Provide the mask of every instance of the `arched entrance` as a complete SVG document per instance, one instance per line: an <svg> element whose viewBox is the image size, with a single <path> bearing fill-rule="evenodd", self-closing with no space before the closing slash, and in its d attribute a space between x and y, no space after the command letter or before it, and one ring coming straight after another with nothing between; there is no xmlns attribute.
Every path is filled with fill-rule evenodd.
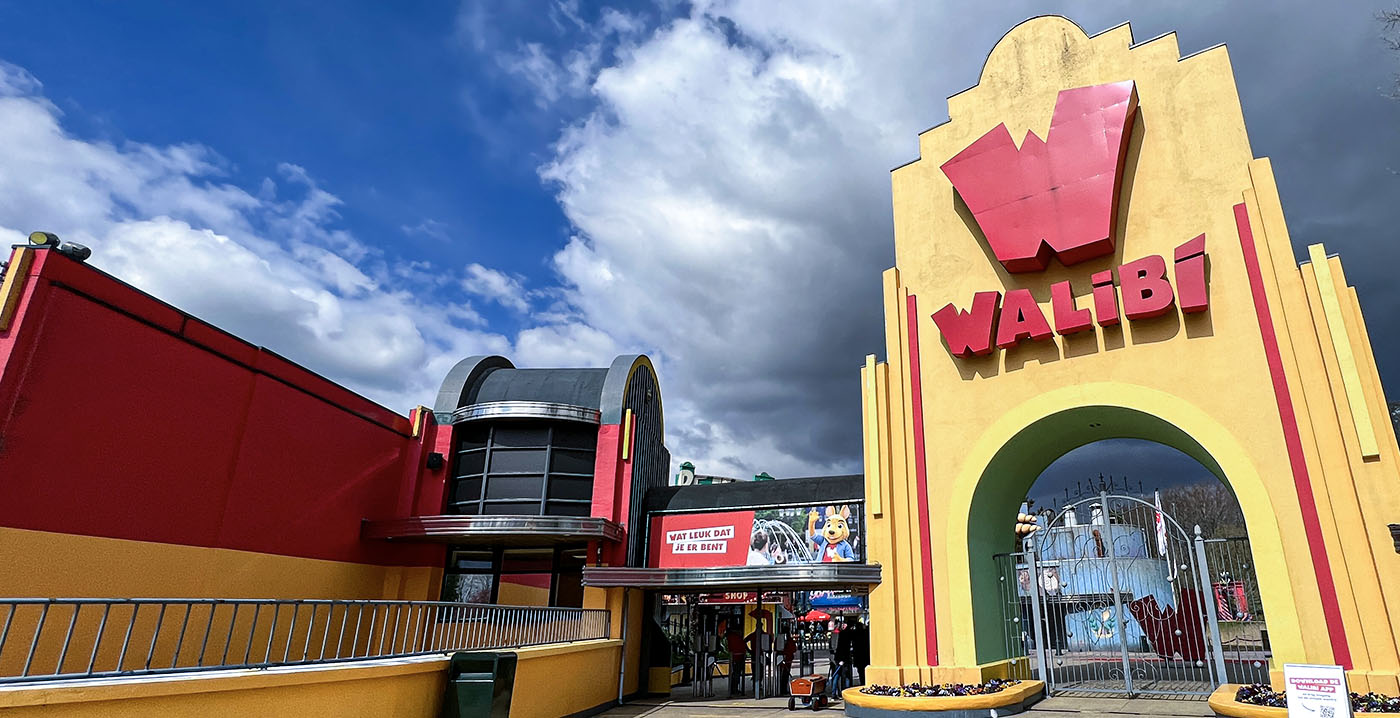
<svg viewBox="0 0 1400 718"><path fill-rule="evenodd" d="M1353 690L1400 691L1400 572L1386 525L1400 514L1400 451L1386 427L1385 404L1356 294L1347 286L1341 263L1318 244L1297 264L1270 165L1251 153L1227 53L1221 47L1182 58L1171 35L1138 44L1127 25L1091 37L1064 18L1040 17L1019 25L994 47L975 86L948 99L949 120L919 135L919 158L892 171L896 266L884 272L885 363L870 355L862 372L869 555L883 566L883 582L870 594L872 682L980 681L1007 671L996 618L996 572L987 556L1013 550L1012 523L1029 484L1056 456L1106 437L1140 438L1171 446L1196 459L1233 492L1244 514L1274 657L1271 677L1279 681L1283 662L1345 666Z"/></svg>
<svg viewBox="0 0 1400 718"><path fill-rule="evenodd" d="M1169 446L1191 457L1239 497L1259 494L1259 477L1246 466L1223 467L1214 454L1230 455L1232 436L1176 397L1149 390L1119 386L1092 386L1047 393L1021 407L1020 416L1039 416L1015 431L994 451L972 487L963 523L968 573L967 596L977 663L985 666L1014 665L1016 656L1009 652L1005 623L1006 559L996 560L992 556L1026 552L1031 547L1019 545L1010 525L1036 478L1057 459L1076 448L1109 438L1141 439ZM1178 525L1167 515L1169 553L1177 557L1175 574L1186 574L1185 586L1192 606L1213 604L1213 582L1201 570L1212 571L1206 559L1197 555L1193 527ZM1277 543L1277 523L1257 501L1241 500L1249 536L1257 536L1248 563L1257 558L1263 567L1280 563L1279 552L1266 548ZM1076 541L1091 541L1093 529L1064 529L1067 522L1092 523L1091 498L1086 498L1045 521L1045 539L1067 540L1064 536L1083 533ZM1130 604L1148 593L1160 593L1159 604L1182 605L1181 589L1142 582L1136 587L1127 587L1126 571L1144 572L1148 568L1141 563L1121 566L1125 619L1132 622ZM1200 666L1198 671L1179 664L1167 674L1177 682L1162 692L1198 692L1227 674L1221 664ZM1118 513L1129 522L1121 535L1147 536L1148 519L1140 509L1141 497L1111 496L1106 517ZM1266 577L1257 590L1266 615L1292 603L1286 583ZM1179 661L1214 661L1217 656L1208 648L1214 636L1203 623L1192 645L1203 650L1180 653ZM1084 398L1086 389L1116 398L1117 405L1106 403L1054 408L1055 403ZM1113 575L1106 564L1094 559L1073 569L1099 571L1105 582ZM1053 543L1038 547L1050 562L1062 560ZM1156 653L1152 646L1138 643L1123 653ZM1121 669L1117 677L1123 691L1143 692L1128 684ZM1125 406L1123 399L1137 395L1138 406ZM1073 602L1058 608L1062 622ZM1277 636L1278 641L1301 640L1301 636ZM1181 427L1188 426L1204 440L1198 440ZM1199 609L1195 615L1203 622L1207 613ZM1154 665L1145 657L1134 665ZM1109 668L1099 678L1111 679ZM1108 682L1097 688L1115 690ZM1206 448L1206 443L1218 447L1214 453ZM1112 599L1110 590L1098 599ZM1273 567L1283 576L1283 566Z"/></svg>

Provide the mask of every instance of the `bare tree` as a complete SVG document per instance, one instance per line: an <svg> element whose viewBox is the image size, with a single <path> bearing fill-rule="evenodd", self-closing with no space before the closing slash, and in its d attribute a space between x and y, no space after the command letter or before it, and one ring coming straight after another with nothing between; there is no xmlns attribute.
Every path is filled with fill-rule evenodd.
<svg viewBox="0 0 1400 718"><path fill-rule="evenodd" d="M1163 508L1190 534L1194 525L1199 525L1206 538L1220 538L1245 536L1244 518L1237 499L1229 489L1218 481L1206 481L1197 483L1167 488L1161 491Z"/></svg>
<svg viewBox="0 0 1400 718"><path fill-rule="evenodd" d="M1377 18L1382 24L1382 39L1392 51L1400 52L1400 9L1382 11L1377 14ZM1400 74L1396 74L1395 87L1392 91L1391 96L1400 100Z"/></svg>

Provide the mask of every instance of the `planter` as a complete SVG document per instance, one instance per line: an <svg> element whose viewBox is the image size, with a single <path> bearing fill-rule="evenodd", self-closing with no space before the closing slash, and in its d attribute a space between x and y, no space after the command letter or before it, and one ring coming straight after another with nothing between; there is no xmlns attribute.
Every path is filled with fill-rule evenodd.
<svg viewBox="0 0 1400 718"><path fill-rule="evenodd" d="M1286 718L1288 714L1287 708L1280 708L1254 705L1239 702L1234 699L1241 686L1240 684L1225 684L1216 689L1209 698L1208 703L1216 716L1224 716L1232 718Z"/></svg>
<svg viewBox="0 0 1400 718"><path fill-rule="evenodd" d="M879 696L860 693L860 686L843 690L842 696L846 716L858 718L982 718L993 715L1002 716L1019 713L1040 699L1044 692L1044 684L1040 681L1026 680L997 693L963 696L913 697Z"/></svg>

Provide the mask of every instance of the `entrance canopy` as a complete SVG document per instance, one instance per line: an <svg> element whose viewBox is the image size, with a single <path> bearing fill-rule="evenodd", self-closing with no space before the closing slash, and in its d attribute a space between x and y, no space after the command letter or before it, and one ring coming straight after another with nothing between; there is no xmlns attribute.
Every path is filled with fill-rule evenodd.
<svg viewBox="0 0 1400 718"><path fill-rule="evenodd" d="M625 587L663 589L674 591L712 591L719 588L729 591L744 590L809 590L849 588L866 589L881 582L881 567L877 564L851 563L816 563L808 564L690 568L584 567L582 580L583 586L600 587Z"/></svg>

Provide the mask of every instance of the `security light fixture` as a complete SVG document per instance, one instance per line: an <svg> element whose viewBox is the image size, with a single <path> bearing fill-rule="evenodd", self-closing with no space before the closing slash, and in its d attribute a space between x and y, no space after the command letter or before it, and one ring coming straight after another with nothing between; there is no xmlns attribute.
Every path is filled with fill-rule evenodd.
<svg viewBox="0 0 1400 718"><path fill-rule="evenodd" d="M427 455L426 467L430 470L440 470L445 464L444 454L437 452L432 452Z"/></svg>
<svg viewBox="0 0 1400 718"><path fill-rule="evenodd" d="M54 248L58 246L60 241L57 235L48 232L37 231L29 233L28 240L32 245L39 247Z"/></svg>
<svg viewBox="0 0 1400 718"><path fill-rule="evenodd" d="M65 256L79 262L84 262L92 255L91 248L81 244L70 242L61 242L58 236L50 232L36 231L29 234L28 241L36 247L54 249Z"/></svg>

